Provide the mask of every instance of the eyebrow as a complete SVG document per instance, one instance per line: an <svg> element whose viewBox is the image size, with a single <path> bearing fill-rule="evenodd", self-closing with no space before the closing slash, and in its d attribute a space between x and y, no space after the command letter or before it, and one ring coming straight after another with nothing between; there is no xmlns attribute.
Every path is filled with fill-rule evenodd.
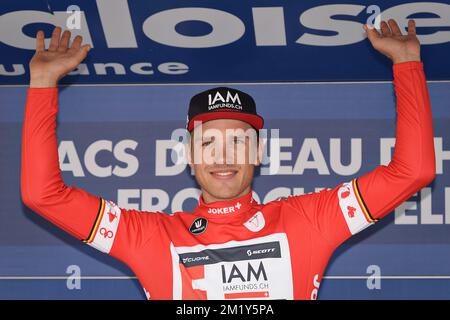
<svg viewBox="0 0 450 320"><path fill-rule="evenodd" d="M197 141L212 140L216 139L215 138L215 136L200 136L202 137L198 137L193 140Z"/></svg>
<svg viewBox="0 0 450 320"><path fill-rule="evenodd" d="M243 138L250 139L251 137L250 135L245 132L232 132L234 133L226 134L225 134L227 139L232 138ZM195 138L194 136L194 141L199 142L197 141L211 140L215 140L216 136L217 135L208 135L198 136L197 134Z"/></svg>

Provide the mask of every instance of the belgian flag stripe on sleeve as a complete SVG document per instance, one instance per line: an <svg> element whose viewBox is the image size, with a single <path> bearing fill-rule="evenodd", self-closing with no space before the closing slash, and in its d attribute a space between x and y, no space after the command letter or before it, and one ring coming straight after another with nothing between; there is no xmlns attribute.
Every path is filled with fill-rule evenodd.
<svg viewBox="0 0 450 320"><path fill-rule="evenodd" d="M358 186L357 179L356 177L354 180L353 178L353 187L355 191L356 197L365 215L367 220L370 222L374 222L378 221L378 219L374 219L370 213L370 212L365 203L362 197Z"/></svg>
<svg viewBox="0 0 450 320"><path fill-rule="evenodd" d="M91 231L87 239L83 240L84 243L91 243L93 240L97 231L99 225L104 213L105 202L103 198L100 197L100 203L99 208L95 222Z"/></svg>

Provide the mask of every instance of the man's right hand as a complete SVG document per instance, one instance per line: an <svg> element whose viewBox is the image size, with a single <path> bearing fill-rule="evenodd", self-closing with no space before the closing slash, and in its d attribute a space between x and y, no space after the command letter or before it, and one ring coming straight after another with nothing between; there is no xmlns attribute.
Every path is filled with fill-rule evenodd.
<svg viewBox="0 0 450 320"><path fill-rule="evenodd" d="M61 27L56 27L53 31L52 36L48 50L45 50L44 35L43 31L38 31L36 38L36 51L30 62L30 87L35 88L56 87L59 80L72 70L76 68L87 55L87 53L90 49L89 43L81 46L82 40L82 36L76 36L70 48L69 45L71 33L67 30L63 32L61 37Z"/></svg>

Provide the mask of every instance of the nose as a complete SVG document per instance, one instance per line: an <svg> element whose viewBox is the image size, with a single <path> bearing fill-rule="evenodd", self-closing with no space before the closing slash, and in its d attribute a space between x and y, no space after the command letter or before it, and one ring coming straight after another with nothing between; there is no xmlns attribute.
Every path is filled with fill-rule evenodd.
<svg viewBox="0 0 450 320"><path fill-rule="evenodd" d="M224 139L219 139L217 140L218 144L216 148L214 150L214 160L215 164L235 164L235 152L234 146L233 144L228 142L226 138L222 138Z"/></svg>

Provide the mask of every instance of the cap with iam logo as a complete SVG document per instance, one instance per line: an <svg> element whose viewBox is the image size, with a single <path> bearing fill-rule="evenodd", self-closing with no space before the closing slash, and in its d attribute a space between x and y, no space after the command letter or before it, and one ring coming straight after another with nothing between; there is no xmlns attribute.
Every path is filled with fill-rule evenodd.
<svg viewBox="0 0 450 320"><path fill-rule="evenodd" d="M254 99L248 94L236 89L225 87L219 87L207 90L193 96L190 101L187 122L187 130L190 131L196 126L201 123L217 119L232 119L244 121L253 127L258 130L262 128L264 122L263 118L256 113L256 105Z"/></svg>

